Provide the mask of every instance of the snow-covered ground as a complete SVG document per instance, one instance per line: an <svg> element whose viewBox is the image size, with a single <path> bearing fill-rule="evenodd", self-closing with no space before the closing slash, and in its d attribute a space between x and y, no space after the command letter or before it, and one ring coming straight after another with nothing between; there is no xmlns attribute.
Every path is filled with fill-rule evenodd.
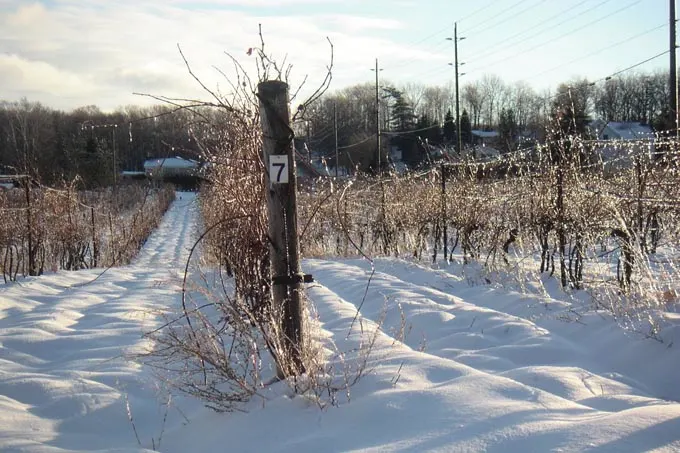
<svg viewBox="0 0 680 453"><path fill-rule="evenodd" d="M197 212L193 194L181 194L170 208L158 230L153 233L133 265L109 270L100 276L102 269L76 272L60 272L0 287L0 452L25 452L85 451L138 446L126 409L129 404L140 438L151 444L151 430L158 430L164 411L156 398L157 388L141 367L124 357L145 346L140 335L157 324L153 314L177 303L179 296L176 274L182 271L193 238Z"/></svg>
<svg viewBox="0 0 680 453"><path fill-rule="evenodd" d="M198 402L176 396L170 405L145 368L125 359L125 354L145 346L140 333L159 324L154 314L179 303L178 278L193 240L197 213L192 196L182 193L133 265L109 271L92 283L98 272L59 273L0 287L0 451L142 451L141 447L174 453L223 451L254 452L384 451L482 451L511 452L584 451L607 452L680 451L680 343L680 322L670 314L660 342L625 332L608 317L597 313L576 316L554 290L554 297L526 295L498 287L472 286L452 268L439 270L397 260L379 259L366 294L370 265L366 260L305 260L303 269L317 280L307 291L316 308L321 336L352 360L352 352L380 322L382 329L375 342L365 376L348 392L338 394L339 405L321 411L311 399L293 395L284 382L267 387L245 407L245 413L218 414L202 407ZM336 354L330 361L343 366ZM353 323L358 306L362 315Z"/></svg>

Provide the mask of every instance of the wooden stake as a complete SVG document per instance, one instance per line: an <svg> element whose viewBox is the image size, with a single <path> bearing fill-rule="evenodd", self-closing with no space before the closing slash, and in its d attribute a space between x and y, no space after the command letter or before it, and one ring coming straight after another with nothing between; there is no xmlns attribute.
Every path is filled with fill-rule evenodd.
<svg viewBox="0 0 680 453"><path fill-rule="evenodd" d="M301 354L304 336L304 307L301 294L303 277L300 264L297 225L296 191L297 181L293 142L293 133L289 125L288 85L280 81L267 81L258 84L258 96L260 100L261 124L263 132L263 157L266 168L266 196L269 219L270 254L272 282L272 293L274 309L281 313L281 343L285 357L281 357L278 371L279 377L297 376L305 371Z"/></svg>
<svg viewBox="0 0 680 453"><path fill-rule="evenodd" d="M25 185L24 186L25 190L26 206L27 204L26 213L27 236L28 260L28 275L33 276L38 275L35 262L36 254L34 250L33 239L33 232L31 198L31 191L30 189L31 179L29 175L24 178Z"/></svg>

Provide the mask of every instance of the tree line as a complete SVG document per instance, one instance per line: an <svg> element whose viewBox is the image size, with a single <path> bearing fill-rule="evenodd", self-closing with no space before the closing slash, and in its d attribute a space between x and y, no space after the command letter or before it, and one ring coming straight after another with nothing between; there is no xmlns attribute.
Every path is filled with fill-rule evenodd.
<svg viewBox="0 0 680 453"><path fill-rule="evenodd" d="M86 188L112 184L114 172L126 170L143 170L143 163L147 158L174 156L196 158L201 152L192 136L210 121L211 111L179 110L171 114L172 106L126 106L111 112L103 112L93 104L66 112L24 99L14 102L0 101L0 174L28 174L49 184L81 177ZM378 91L379 115L376 117L376 91L373 83L357 84L326 94L307 109L305 119L295 125L296 132L310 151L325 158L328 165L335 166L336 131L340 166L368 171L377 167L377 121L380 127L382 163L386 163L389 150L399 148L406 164L415 165L436 157L440 147L452 147L456 140L455 93L452 85L437 86L409 83L399 86L384 81ZM489 75L462 86L460 92L461 140L465 147L472 143L472 130L498 130L501 152L516 149L527 141L542 142L557 104L570 104L582 124L595 117L608 121L637 121L651 125L657 130L670 129L672 124L669 113L670 86L667 72L621 75L601 83L593 83L585 79L575 79L560 85L556 90L539 92L523 81L506 83L499 76Z"/></svg>
<svg viewBox="0 0 680 453"><path fill-rule="evenodd" d="M0 101L0 174L26 174L49 185L81 178L85 187L97 187L111 185L115 173L126 170L141 171L147 158L177 156L194 158L200 153L191 136L190 130L194 116L190 111L182 110L172 113L169 106L128 106L109 113L103 112L96 106L86 106L67 112L50 108L40 103L24 99L14 102Z"/></svg>
<svg viewBox="0 0 680 453"><path fill-rule="evenodd" d="M656 130L668 130L674 125L670 115L670 86L668 72L659 71L652 73L634 73L621 75L598 84L582 77L561 84L554 90L539 92L523 80L509 84L497 75L486 75L480 79L462 86L459 93L461 140L465 146L472 144L472 130L496 130L499 134L498 143L501 151L508 151L522 147L523 141L544 142L549 125L559 107L567 104L583 127L590 119L599 118L605 121L628 121L649 124ZM399 148L406 163L415 164L431 158L432 145L453 147L458 128L455 119L455 90L451 84L443 86L429 86L417 83L409 83L399 86L384 81L378 91L379 116L376 116L376 85L369 83L358 84L327 94L309 109L307 120L298 125L298 134L306 137L308 147L325 157L331 166L335 165L335 140L336 128L340 166L369 170L376 165L376 122L379 122L382 140L381 153L385 162L389 150L394 147Z"/></svg>

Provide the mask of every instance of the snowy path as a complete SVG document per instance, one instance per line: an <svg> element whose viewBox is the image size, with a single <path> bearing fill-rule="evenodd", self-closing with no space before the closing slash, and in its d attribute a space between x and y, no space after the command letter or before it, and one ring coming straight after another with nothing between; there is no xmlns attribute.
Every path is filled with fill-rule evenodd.
<svg viewBox="0 0 680 453"><path fill-rule="evenodd" d="M60 273L25 280L20 283L0 287L0 452L52 452L74 450L95 450L116 447L137 448L138 444L127 416L124 399L126 394L135 418L158 424L161 417L154 396L155 390L140 368L120 356L142 346L141 333L156 322L152 312L165 309L177 301L178 287L171 273L182 271L194 234L197 213L194 194L179 194L160 226L150 237L133 265L111 269L92 282L102 270ZM148 442L156 426L138 422L139 437Z"/></svg>

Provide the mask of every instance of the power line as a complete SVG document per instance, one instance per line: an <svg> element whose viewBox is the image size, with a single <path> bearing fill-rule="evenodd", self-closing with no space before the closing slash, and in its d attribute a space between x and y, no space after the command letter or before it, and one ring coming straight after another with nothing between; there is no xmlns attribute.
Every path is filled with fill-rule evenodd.
<svg viewBox="0 0 680 453"><path fill-rule="evenodd" d="M419 132L434 129L442 126L438 125L440 124L437 124L423 128L404 131L399 132L383 131L382 134L388 136L395 136L411 134L417 132Z"/></svg>
<svg viewBox="0 0 680 453"><path fill-rule="evenodd" d="M432 68L422 71L413 74L413 77L419 79L430 79L443 73L451 71L450 65L444 65L440 67L432 69Z"/></svg>
<svg viewBox="0 0 680 453"><path fill-rule="evenodd" d="M406 44L406 46L415 46L424 42L444 32L445 31L450 29L453 25L446 25L446 26L436 31L417 41ZM393 70L404 66L418 59L413 57L409 59L395 65L391 66L387 65L386 68L389 70ZM442 43L446 43L444 42L437 44L437 46L441 46Z"/></svg>
<svg viewBox="0 0 680 453"><path fill-rule="evenodd" d="M608 80L622 73L635 68L662 56L666 55L671 51L666 50L651 57L644 60L612 74L593 83L596 83L604 80Z"/></svg>
<svg viewBox="0 0 680 453"><path fill-rule="evenodd" d="M471 32L477 29L483 25L503 15L507 12L527 1L528 0L519 0L508 7L502 10L496 14L480 22L476 25L472 27L467 29L466 32L467 33Z"/></svg>
<svg viewBox="0 0 680 453"><path fill-rule="evenodd" d="M374 140L376 138L373 136L371 136L361 141L350 145L339 147L338 146L338 150L346 149L358 146L370 140Z"/></svg>
<svg viewBox="0 0 680 453"><path fill-rule="evenodd" d="M480 68L473 69L470 73L474 72L478 72L482 69L492 67L498 64L526 53L537 49L564 38L595 24L607 19L641 2L643 0L635 0L635 1L613 12L587 23L568 32L547 41L538 44L530 48L503 58Z"/></svg>
<svg viewBox="0 0 680 453"><path fill-rule="evenodd" d="M469 14L457 20L460 22L470 18L471 17L485 10L491 6L494 2L493 0L488 4L475 10Z"/></svg>
<svg viewBox="0 0 680 453"><path fill-rule="evenodd" d="M506 22L546 2L548 0L538 0L538 2L530 5L523 9L516 12L510 16L502 18L501 21L498 21L489 26L489 28L495 27L502 23ZM479 27L476 26L471 29L465 31L467 37L470 37L470 33Z"/></svg>
<svg viewBox="0 0 680 453"><path fill-rule="evenodd" d="M424 42L434 37L452 29L454 23L451 23L446 25L446 26L435 31L420 40L410 42L405 46L415 46ZM393 70L401 68L419 60L420 59L412 57L399 63L390 66L390 64L384 65L385 69L392 71ZM459 22L469 18L491 7L496 1L492 0L491 2L475 10L462 18L458 19ZM436 44L434 48L428 50L435 52L441 49L446 42L446 41L439 42L441 43ZM527 0L522 0L517 3L521 3ZM548 0L540 0L542 2Z"/></svg>
<svg viewBox="0 0 680 453"><path fill-rule="evenodd" d="M621 45L657 30L658 30L667 26L668 24L664 23L660 25L635 35L628 38L605 47L597 50L588 54L569 61L534 75L525 79L526 80L531 80L561 68L582 60L593 56L605 51Z"/></svg>
<svg viewBox="0 0 680 453"><path fill-rule="evenodd" d="M545 25L554 19L562 17L564 13L572 11L588 1L589 0L583 0L576 5L563 10L538 24L536 26L525 29L515 34L505 38L498 42L488 47L492 50L484 52L467 62L472 63L484 58L501 52L501 51L525 42L542 34L546 31L552 30L592 11L603 5L613 0L603 0L599 3L553 25L549 25L542 28L540 26ZM540 28L538 32L523 38L518 41L513 41L513 39L538 28ZM500 47L495 44L503 43Z"/></svg>
<svg viewBox="0 0 680 453"><path fill-rule="evenodd" d="M588 84L590 86L594 86L599 83L607 81L623 73L628 71L668 54L671 51L667 49L652 56L615 72L608 75L600 78L593 81ZM544 98L544 101L550 101L569 93L557 93L551 96Z"/></svg>
<svg viewBox="0 0 680 453"><path fill-rule="evenodd" d="M393 70L401 68L419 60L419 59L413 57L393 65L385 65L385 68L389 70ZM452 27L451 25L447 25L447 26L432 33L424 38L407 45L417 45L435 36ZM504 10L472 28L475 29L480 25L489 21L527 0L520 0ZM489 8L494 3L493 1L458 20L459 22L475 15ZM524 12L547 1L548 0L539 0L538 2L514 14L505 20L515 17ZM429 50L435 52L443 48L447 41L442 41ZM576 6L577 6L588 0L584 0ZM421 72L422 73L426 73L429 71ZM604 0L608 2L612 0Z"/></svg>
<svg viewBox="0 0 680 453"><path fill-rule="evenodd" d="M393 71L408 65L419 60L420 58L412 57L407 59L393 65L385 65L384 68L389 71ZM434 45L434 47L428 50L433 53L437 52L445 46L449 42L443 39L442 41Z"/></svg>
<svg viewBox="0 0 680 453"><path fill-rule="evenodd" d="M429 130L441 127L439 124L437 124L423 128L399 132L381 131L381 135L388 136L394 136L405 135ZM344 146L338 147L339 150L347 149L355 147L360 145L371 140L375 140L375 137L371 136L356 143Z"/></svg>
<svg viewBox="0 0 680 453"><path fill-rule="evenodd" d="M538 28L548 22L580 6L589 0L581 0L580 2L552 16L536 26L524 30L502 41L506 44L498 48L495 45L489 46L497 49L484 53L478 57L471 60L467 60L467 64L477 61L484 57L498 53L502 49L524 42L543 33L546 29L542 29L538 32L514 43L508 43L508 40L522 35L529 31ZM552 27L546 27L551 29L561 25L579 17L613 0L602 0L600 3L577 14L559 23ZM429 69L416 73L414 77L422 76L429 78L441 74L447 69L445 67L440 69ZM391 70L408 65L417 59L411 58L389 68ZM440 49L445 42L440 43L434 50ZM479 12L489 7L490 4L477 10Z"/></svg>
<svg viewBox="0 0 680 453"><path fill-rule="evenodd" d="M446 26L419 40L407 45L415 45L413 46L420 44L437 35L442 33L447 30L450 29L451 25L446 25Z"/></svg>

